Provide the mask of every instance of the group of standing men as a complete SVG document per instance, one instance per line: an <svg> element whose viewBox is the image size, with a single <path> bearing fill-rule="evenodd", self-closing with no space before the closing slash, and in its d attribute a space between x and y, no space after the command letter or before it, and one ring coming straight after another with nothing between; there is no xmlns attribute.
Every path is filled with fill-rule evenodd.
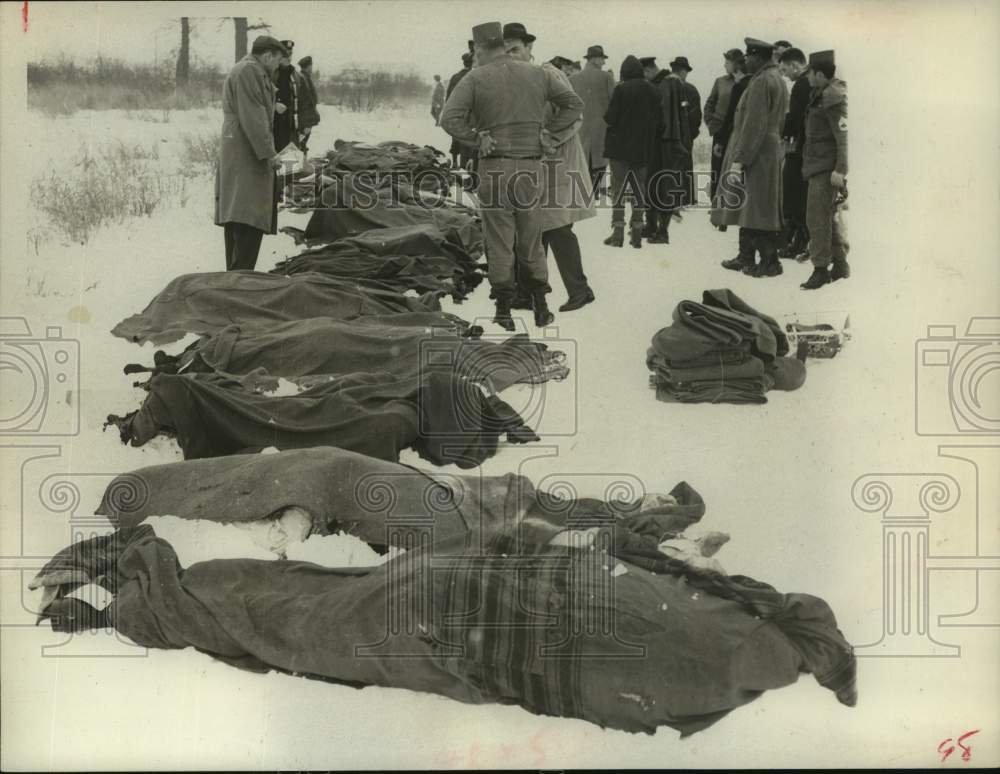
<svg viewBox="0 0 1000 774"><path fill-rule="evenodd" d="M584 274L572 222L593 215L593 194L602 191L604 174L610 166L612 232L604 244L620 248L625 243L625 204L631 199L629 244L669 243L669 223L698 200L692 148L703 120L712 139L711 220L722 232L730 225L739 226L739 254L722 265L758 278L782 274L779 256L813 261L814 271L802 287L811 290L849 275L846 234L841 230L837 206L846 199L847 148L846 85L835 77L833 51L818 52L808 57L785 40L771 43L747 37L746 50L732 49L724 53L725 75L717 79L702 111L700 94L686 79L693 69L686 57L675 57L667 70L657 66L655 57L625 57L617 81L604 67L608 58L600 45L589 47L582 69L561 55L534 69L548 78L512 77L511 72L528 73L512 63L531 64L534 38L519 24L477 26L462 68L433 100L432 114L453 138L452 153L456 165L483 173L501 160L508 162L503 179L479 182L486 243L499 324L508 327L510 308L533 308L539 326L552 317L543 299L548 288L544 253L551 247L570 299L559 311L575 310L595 299ZM524 180L519 171L529 172L533 162L542 162L535 193L550 192L585 173L592 187L585 202L541 196L545 206L538 208L498 199L504 179ZM571 121L566 86L583 102L579 116ZM554 201L568 212L561 222L550 213ZM791 99L782 75L792 81ZM528 137L540 127L539 140Z"/></svg>
<svg viewBox="0 0 1000 774"><path fill-rule="evenodd" d="M290 144L305 153L312 128L320 122L316 91L312 78L312 57L306 56L299 60L299 70L290 63L294 43L289 40L280 41L270 36L259 36L253 43L250 53L234 65L223 85L223 121L219 164L217 169L215 191L215 223L223 227L227 270L253 270L256 264L263 235L276 233L279 183L275 173L281 167L280 155Z"/></svg>

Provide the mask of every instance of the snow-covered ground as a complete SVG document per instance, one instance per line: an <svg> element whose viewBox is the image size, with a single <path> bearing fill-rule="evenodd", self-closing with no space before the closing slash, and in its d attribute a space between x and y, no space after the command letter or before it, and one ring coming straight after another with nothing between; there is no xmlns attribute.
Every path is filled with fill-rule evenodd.
<svg viewBox="0 0 1000 774"><path fill-rule="evenodd" d="M85 532L110 475L181 457L175 445L162 439L138 449L121 446L115 431L101 431L106 415L136 409L142 395L120 371L126 362L151 362L153 352L110 336L112 325L140 308L175 275L223 268L222 231L212 224L212 179L204 175L189 182L187 202L94 234L86 245L4 243L2 314L23 317L39 337L52 325L79 345L79 390L70 392L71 411L79 409L79 434L4 438L2 632L4 767L83 768L570 767L688 767L868 765L934 765L939 741L978 727L977 760L996 760L997 627L938 629L937 615L963 612L976 602L970 573L935 573L928 609L935 639L963 646L955 658L861 658L859 706L848 710L806 675L795 686L771 693L686 741L667 728L650 737L604 730L581 721L534 716L516 707L469 706L434 696L381 688L354 689L280 675L244 673L193 651L143 651L106 636L65 637L31 625L24 585L46 556ZM705 213L693 210L671 228L671 244L613 250L602 245L611 221L609 211L576 226L597 303L558 318L546 335L571 352L573 375L565 382L513 390L511 402L545 433L542 444L505 448L482 467L487 475L519 469L535 479L570 475L581 494L599 497L610 480L633 475L647 490L664 491L687 479L709 503L703 526L733 535L719 557L729 572L751 575L784 590L813 593L830 602L848 639L859 646L879 640L883 632L881 527L879 513L864 513L851 501L854 481L868 473L949 472L962 487L962 503L931 522L931 554L997 553L994 523L976 547L973 537L975 477L967 464L938 458L935 440L914 434L914 380L925 377L913 349L930 323L964 326L970 315L995 313L997 228L978 202L934 224L935 240L895 228L862 164L851 198L852 278L811 294L798 290L810 269L786 260L784 277L755 280L720 269L719 261L734 254L736 234L713 231ZM766 406L672 405L655 401L644 360L651 335L668 323L676 302L725 286L771 315L849 312L854 339L833 361L811 362L807 384L795 393L772 393ZM71 165L81 144L126 141L157 146L165 174L177 172L182 134L217 132L218 111L199 109L155 123L113 111L53 119L27 114L28 155L35 171ZM400 139L447 148L447 139L421 107L365 115L325 108L311 144L316 152L337 139ZM290 238L265 237L260 270L297 251ZM978 225L984 243L965 259L945 251L950 241ZM470 319L491 315L485 285L464 305L445 308ZM910 212L929 221L963 195L953 190ZM4 418L13 415L23 392L3 395ZM63 401L65 383L52 383L50 402ZM553 265L554 307L565 299ZM343 556L365 557L345 541ZM991 501L980 518L996 520Z"/></svg>

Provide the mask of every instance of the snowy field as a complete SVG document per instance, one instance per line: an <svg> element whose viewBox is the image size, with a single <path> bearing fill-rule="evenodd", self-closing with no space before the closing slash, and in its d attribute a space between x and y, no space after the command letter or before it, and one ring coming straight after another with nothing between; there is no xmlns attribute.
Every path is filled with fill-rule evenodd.
<svg viewBox="0 0 1000 774"><path fill-rule="evenodd" d="M1000 695L996 666L977 672L999 645L996 627L933 629L939 641L962 644L961 656L946 659L860 658L858 707L849 710L806 675L794 686L768 694L686 741L665 727L652 737L602 730L583 721L534 716L517 707L471 706L432 696L378 687L359 690L281 675L244 673L194 651L143 651L103 634L67 638L32 624L25 584L47 556L87 530L105 484L116 473L181 458L175 443L160 439L137 450L120 444L116 430L102 431L105 417L138 408L142 394L120 370L127 362L151 363L153 351L113 338L108 331L179 274L223 268L222 231L212 224L212 178L204 174L188 182L186 202L95 233L87 244L3 244L3 315L24 317L37 336L53 325L79 345L78 435L32 438L4 451L2 540L7 558L1 577L4 766L66 769L414 767L665 767L821 766L833 757L841 765L935 765L942 739L978 727L977 760L996 760L995 696ZM787 260L781 278L753 279L720 269L719 261L735 254L736 232L713 231L704 212L690 209L671 229L671 244L615 249L602 246L611 219L608 210L576 226L597 303L558 317L546 336L570 352L574 371L566 382L512 389L510 401L544 434L542 444L504 448L481 468L486 475L518 470L540 482L547 475L573 476L582 495L600 496L611 478L634 475L647 490L665 491L685 479L703 494L709 509L701 525L733 535L718 557L729 571L827 599L853 644L875 643L882 635L881 515L861 512L851 499L854 480L867 473L949 472L972 497L975 482L967 464L938 458L935 440L914 435L914 347L931 323L964 326L970 316L995 310L996 274L984 276L942 247L970 228L983 228L984 251L996 256L997 224L979 202L951 213L962 192L946 190L910 214L931 221L946 207L949 217L935 226L936 241L897 231L874 215L879 192L863 168L851 190L852 278L809 294L798 289L810 268ZM669 323L675 303L727 286L751 305L774 316L850 313L853 340L833 361L811 361L807 384L795 393L772 392L765 406L659 404L649 387L644 355L652 334ZM115 138L156 147L165 175L177 172L182 134L218 131L218 110L197 110L157 123L112 110L53 119L26 115L27 155L36 173L71 166L82 142L98 146ZM375 141L399 139L447 148L447 138L421 107L365 115L325 108L310 147L319 152L338 138ZM970 573L936 573L929 620L971 609L976 594ZM931 553L975 552L967 499L952 513L932 520ZM259 270L298 252L290 237L265 236ZM465 304L444 307L472 321L492 313L485 283ZM328 555L362 563L371 556L342 538ZM995 526L987 529L979 551L996 554ZM553 265L553 310L566 299ZM8 394L4 417L24 395ZM959 708L948 718L938 716L941 706ZM60 401L63 388L53 385L50 401Z"/></svg>

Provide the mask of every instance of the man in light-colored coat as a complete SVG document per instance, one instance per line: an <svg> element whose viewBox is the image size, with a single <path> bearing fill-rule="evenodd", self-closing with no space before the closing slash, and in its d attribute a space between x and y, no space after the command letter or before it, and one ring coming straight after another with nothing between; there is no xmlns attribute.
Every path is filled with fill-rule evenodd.
<svg viewBox="0 0 1000 774"><path fill-rule="evenodd" d="M269 36L260 36L254 41L251 53L235 64L223 85L223 122L219 163L216 175L215 196L215 223L224 228L227 270L254 270L264 233L276 233L276 188L275 171L281 166L275 151L272 131L275 106L275 92L271 77L286 51L279 41Z"/></svg>
<svg viewBox="0 0 1000 774"><path fill-rule="evenodd" d="M603 119L608 107L615 85L614 77L611 72L603 70L607 58L601 46L595 45L589 47L586 57L586 65L570 79L571 86L584 102L583 121L579 135L595 190L597 189L608 163L607 159L604 155L604 145L606 126Z"/></svg>
<svg viewBox="0 0 1000 774"><path fill-rule="evenodd" d="M736 110L732 135L722 164L723 176L720 180L712 216L714 225L739 225L739 255L722 263L725 268L740 271L755 277L777 276L783 272L777 254L781 223L781 166L782 154L781 131L788 104L788 91L772 58L773 44L747 37L746 61L751 77ZM757 251L762 258L759 265L754 262Z"/></svg>

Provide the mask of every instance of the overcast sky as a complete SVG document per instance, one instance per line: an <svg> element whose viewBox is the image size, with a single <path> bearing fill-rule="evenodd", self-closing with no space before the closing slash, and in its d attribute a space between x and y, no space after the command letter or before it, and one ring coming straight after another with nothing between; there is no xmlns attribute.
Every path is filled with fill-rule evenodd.
<svg viewBox="0 0 1000 774"><path fill-rule="evenodd" d="M231 15L247 16L251 24L261 20L270 23L275 37L294 39L296 57L311 53L320 72L334 72L349 64L415 71L429 80L435 72L446 77L461 67L460 59L473 25L486 21L520 21L539 38L534 51L539 62L558 54L578 60L591 44L603 44L615 73L626 54L656 55L662 65L675 55L686 55L695 69L690 78L705 94L720 71L722 50L741 45L744 36L789 40L807 51L844 46L846 37L865 38L872 34L873 11L862 15L859 4L837 3L836 19L822 12L827 4L816 2L785 3L703 2L660 0L588 0L537 2L456 2L419 0L379 0L375 2L83 3L33 3L29 9L29 60L69 57L80 61L100 53L138 63L171 60L179 39L179 17L188 14L194 22L192 53L198 59L228 67L232 62L234 45ZM884 3L885 14L895 16L896 3Z"/></svg>

